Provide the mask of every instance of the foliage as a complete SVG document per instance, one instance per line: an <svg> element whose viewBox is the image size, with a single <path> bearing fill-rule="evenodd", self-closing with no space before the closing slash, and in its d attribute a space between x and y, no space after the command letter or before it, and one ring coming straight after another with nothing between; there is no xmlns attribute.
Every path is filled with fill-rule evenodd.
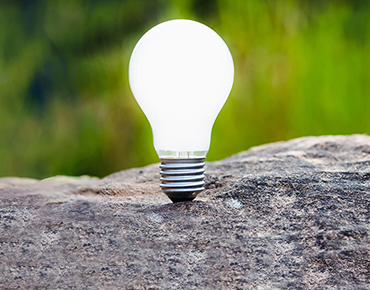
<svg viewBox="0 0 370 290"><path fill-rule="evenodd" d="M14 175L41 178L58 174L78 175L85 174L101 176L126 168L159 162L153 147L150 127L129 90L127 71L130 54L139 37L153 26L163 21L176 18L187 18L197 20L210 26L224 38L234 57L236 77L231 95L215 123L208 160L216 160L260 144L307 135L370 133L370 57L370 8L369 1L306 1L270 0L168 1L136 0L86 1L82 0L58 1L31 1L23 0L0 4L0 161L0 176Z"/></svg>

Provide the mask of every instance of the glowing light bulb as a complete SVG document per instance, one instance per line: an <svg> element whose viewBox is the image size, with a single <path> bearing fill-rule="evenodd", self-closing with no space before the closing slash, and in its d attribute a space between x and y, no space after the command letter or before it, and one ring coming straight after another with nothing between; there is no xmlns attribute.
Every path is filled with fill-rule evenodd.
<svg viewBox="0 0 370 290"><path fill-rule="evenodd" d="M204 161L210 145L211 132L214 121L229 95L233 83L234 73L234 67L232 57L226 44L218 34L208 27L200 23L189 20L172 20L160 24L149 30L137 43L131 56L129 67L129 78L131 90L150 123L153 131L154 146L161 161L161 188L173 202L191 200L195 198L198 193L204 189Z"/></svg>

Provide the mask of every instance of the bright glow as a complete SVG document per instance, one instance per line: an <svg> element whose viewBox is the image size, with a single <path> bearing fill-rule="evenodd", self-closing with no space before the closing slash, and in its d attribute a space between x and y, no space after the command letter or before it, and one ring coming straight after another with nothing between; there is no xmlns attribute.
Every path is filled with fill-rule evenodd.
<svg viewBox="0 0 370 290"><path fill-rule="evenodd" d="M198 155L205 156L209 148L212 126L218 114L225 102L229 94L233 83L234 69L232 57L226 44L218 34L208 27L200 23L189 20L172 20L160 24L151 29L141 38L135 47L130 60L129 71L129 78L131 89L137 101L150 122L153 131L154 145L159 157L194 157Z"/></svg>

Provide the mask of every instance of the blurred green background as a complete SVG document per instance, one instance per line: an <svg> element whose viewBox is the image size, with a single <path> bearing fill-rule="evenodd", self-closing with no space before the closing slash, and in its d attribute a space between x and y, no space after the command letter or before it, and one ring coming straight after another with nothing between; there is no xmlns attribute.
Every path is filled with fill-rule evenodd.
<svg viewBox="0 0 370 290"><path fill-rule="evenodd" d="M207 157L208 161L217 160L259 144L308 135L370 133L370 1L349 1L227 0L212 1L190 0L161 1L157 0L113 0L107 1L64 0L44 1L14 0L0 2L0 176L22 176L42 178L58 174L75 175L87 174L101 177L116 171L158 162L153 146L150 126L130 92L127 73L130 54L138 39L149 29L160 22L177 18L193 19L206 24L220 34L228 45L234 58L236 75L233 89L213 128L211 148Z"/></svg>

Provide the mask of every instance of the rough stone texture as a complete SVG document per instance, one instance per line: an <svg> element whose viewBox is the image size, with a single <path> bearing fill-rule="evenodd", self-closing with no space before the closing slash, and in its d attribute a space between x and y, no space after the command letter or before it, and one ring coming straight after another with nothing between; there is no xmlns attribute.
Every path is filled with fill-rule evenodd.
<svg viewBox="0 0 370 290"><path fill-rule="evenodd" d="M309 137L260 146L223 160L207 164L207 189L193 202L172 204L159 188L159 170L157 165L123 171L101 179L86 177L55 177L39 181L30 179L12 178L0 178L0 289L307 289L370 289L370 137L365 135L343 136Z"/></svg>

